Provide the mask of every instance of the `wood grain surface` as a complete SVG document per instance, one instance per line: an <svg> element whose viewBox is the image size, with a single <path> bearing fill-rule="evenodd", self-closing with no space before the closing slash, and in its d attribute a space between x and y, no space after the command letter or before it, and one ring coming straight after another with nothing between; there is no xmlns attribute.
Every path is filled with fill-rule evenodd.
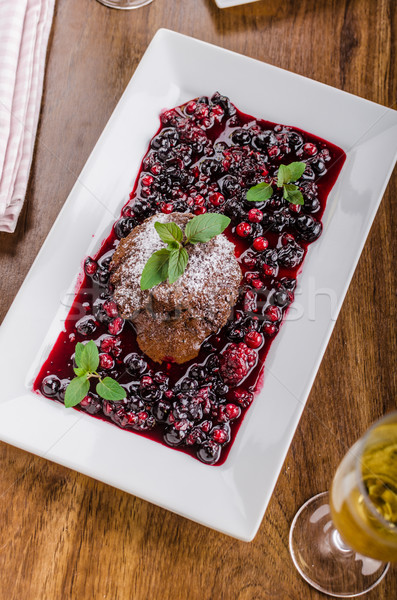
<svg viewBox="0 0 397 600"><path fill-rule="evenodd" d="M396 406L395 266L397 261L395 244L397 177L393 174L363 252L339 318L259 532L252 543L241 543L89 478L5 444L0 444L0 600L149 600L299 600L325 597L310 588L296 572L288 553L288 531L295 512L307 498L328 488L335 470L347 447L351 445L375 419ZM33 165L26 201L15 235L0 234L0 321L4 317L87 158L156 30L163 26L299 73L387 106L396 106L396 38L397 16L395 0L266 0L226 10L218 9L213 0L156 0L149 6L130 12L109 10L94 0L58 0L50 41L43 102ZM380 586L366 596L370 599L397 599L397 569L394 565Z"/></svg>

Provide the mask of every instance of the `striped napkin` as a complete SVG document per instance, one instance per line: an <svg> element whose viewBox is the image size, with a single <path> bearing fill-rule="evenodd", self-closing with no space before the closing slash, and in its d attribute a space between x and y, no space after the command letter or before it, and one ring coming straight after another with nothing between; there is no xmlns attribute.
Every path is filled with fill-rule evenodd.
<svg viewBox="0 0 397 600"><path fill-rule="evenodd" d="M42 94L46 52L53 15L55 0L0 0L0 231L13 233L25 197L31 164Z"/></svg>

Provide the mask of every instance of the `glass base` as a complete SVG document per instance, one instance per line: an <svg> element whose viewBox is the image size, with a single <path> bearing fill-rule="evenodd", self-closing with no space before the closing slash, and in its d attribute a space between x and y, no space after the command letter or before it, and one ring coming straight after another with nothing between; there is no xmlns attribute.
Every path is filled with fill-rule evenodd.
<svg viewBox="0 0 397 600"><path fill-rule="evenodd" d="M303 578L316 589L331 596L346 598L359 596L373 589L383 578L389 568L389 564L366 557L356 552L345 544L332 522L330 509L328 491L317 495L307 501L299 510L295 516L290 529L289 542L291 556L295 566Z"/></svg>
<svg viewBox="0 0 397 600"><path fill-rule="evenodd" d="M152 2L152 0L96 0L106 6L117 9L124 10L129 10L141 7L146 5Z"/></svg>

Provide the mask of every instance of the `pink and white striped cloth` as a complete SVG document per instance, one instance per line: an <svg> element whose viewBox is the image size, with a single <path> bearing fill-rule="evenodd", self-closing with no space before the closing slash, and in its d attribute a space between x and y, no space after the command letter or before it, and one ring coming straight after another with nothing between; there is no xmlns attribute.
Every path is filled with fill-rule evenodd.
<svg viewBox="0 0 397 600"><path fill-rule="evenodd" d="M46 53L53 15L55 0L0 0L0 231L13 232L24 201L30 170L41 103Z"/></svg>

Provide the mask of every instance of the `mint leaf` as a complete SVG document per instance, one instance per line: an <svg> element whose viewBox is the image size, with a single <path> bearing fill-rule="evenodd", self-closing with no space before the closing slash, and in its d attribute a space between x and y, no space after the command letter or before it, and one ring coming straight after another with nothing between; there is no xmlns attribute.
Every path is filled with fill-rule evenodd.
<svg viewBox="0 0 397 600"><path fill-rule="evenodd" d="M110 377L106 377L96 385L96 392L103 398L110 401L116 401L124 399L126 396L126 392L124 388L116 381Z"/></svg>
<svg viewBox="0 0 397 600"><path fill-rule="evenodd" d="M273 192L273 187L268 183L262 182L252 187L248 190L246 195L246 199L251 202L262 202L268 199L272 196Z"/></svg>
<svg viewBox="0 0 397 600"><path fill-rule="evenodd" d="M170 250L166 249L162 249L155 252L148 260L143 270L140 283L141 289L146 290L151 288L166 280L168 276L168 269L170 253Z"/></svg>
<svg viewBox="0 0 397 600"><path fill-rule="evenodd" d="M284 188L283 193L284 198L289 202L293 204L303 205L304 204L304 200L303 196L301 192L296 185L292 184L286 184L282 187Z"/></svg>
<svg viewBox="0 0 397 600"><path fill-rule="evenodd" d="M79 366L87 372L95 372L99 365L99 356L98 349L94 341L90 340L89 342L84 345L79 358L80 363Z"/></svg>
<svg viewBox="0 0 397 600"><path fill-rule="evenodd" d="M281 187L285 184L296 181L301 177L306 167L306 163L302 162L294 162L287 165L280 165L278 172L277 186Z"/></svg>
<svg viewBox="0 0 397 600"><path fill-rule="evenodd" d="M174 250L180 248L180 243L175 241L173 242L169 242L167 246L167 250Z"/></svg>
<svg viewBox="0 0 397 600"><path fill-rule="evenodd" d="M75 406L80 403L82 399L86 396L89 390L90 384L88 380L86 375L72 379L66 389L65 397L64 401L65 407L71 407Z"/></svg>
<svg viewBox="0 0 397 600"><path fill-rule="evenodd" d="M305 170L306 166L306 162L293 162L288 165L289 178L290 179L284 183L296 182L303 174Z"/></svg>
<svg viewBox="0 0 397 600"><path fill-rule="evenodd" d="M280 165L279 168L278 172L277 185L278 187L282 187L285 183L289 183L290 179L290 175L289 170L287 165Z"/></svg>
<svg viewBox="0 0 397 600"><path fill-rule="evenodd" d="M188 254L185 248L182 247L172 251L170 255L169 265L168 272L168 279L170 284L174 283L184 272L186 268L189 258Z"/></svg>
<svg viewBox="0 0 397 600"><path fill-rule="evenodd" d="M185 230L185 234L187 238L187 243L195 244L200 242L203 243L207 242L214 237L222 233L231 222L230 218L218 213L207 213L196 216L187 223Z"/></svg>
<svg viewBox="0 0 397 600"><path fill-rule="evenodd" d="M165 248L157 251L148 259L141 276L140 286L143 291L151 288L168 279L170 284L174 283L182 274L185 270L189 259L188 253L182 245L183 233L176 223L171 223L163 224L156 221L155 226L156 230L162 240L169 245ZM224 230L231 222L230 218L218 213L208 213L192 218L187 224L185 230L186 240L184 246L188 243L195 244L200 242L204 243L223 232Z"/></svg>
<svg viewBox="0 0 397 600"><path fill-rule="evenodd" d="M177 224L172 222L166 223L155 222L154 226L160 238L164 243L181 242L183 238L183 232Z"/></svg>
<svg viewBox="0 0 397 600"><path fill-rule="evenodd" d="M81 356L84 349L84 344L78 342L75 347L75 360L77 367L81 367Z"/></svg>
<svg viewBox="0 0 397 600"><path fill-rule="evenodd" d="M85 369L84 369L80 367L77 367L73 369L76 375L77 376L79 377L85 375L86 373Z"/></svg>

